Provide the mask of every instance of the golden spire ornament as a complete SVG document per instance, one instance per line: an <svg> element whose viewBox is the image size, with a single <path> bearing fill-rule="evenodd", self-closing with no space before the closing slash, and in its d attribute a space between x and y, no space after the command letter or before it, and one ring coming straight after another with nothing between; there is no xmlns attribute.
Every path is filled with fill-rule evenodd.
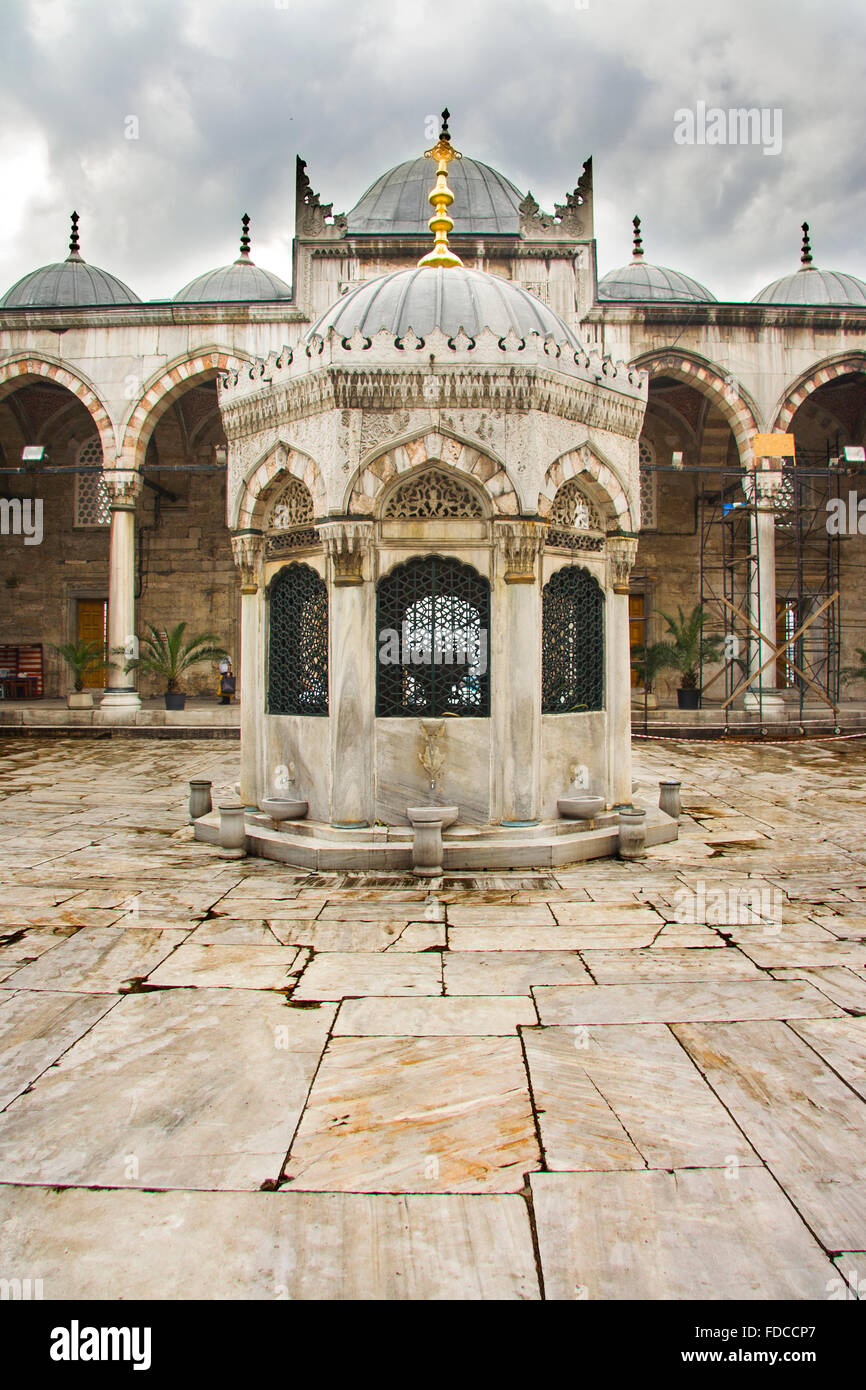
<svg viewBox="0 0 866 1390"><path fill-rule="evenodd" d="M448 245L448 234L455 224L446 211L455 198L447 183L448 164L453 160L462 158L461 153L455 150L451 144L448 123L450 114L447 108L442 113L442 123L438 143L425 152L425 157L438 160L436 183L427 198L434 208L434 213L428 224L435 237L433 249L418 262L419 268L430 267L461 267L463 263L457 254Z"/></svg>

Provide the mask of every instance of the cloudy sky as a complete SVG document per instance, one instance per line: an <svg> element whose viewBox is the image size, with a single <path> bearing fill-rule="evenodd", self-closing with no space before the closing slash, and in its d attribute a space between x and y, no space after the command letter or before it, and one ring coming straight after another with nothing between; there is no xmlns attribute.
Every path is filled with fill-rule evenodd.
<svg viewBox="0 0 866 1390"><path fill-rule="evenodd" d="M79 210L83 256L118 275L144 298L168 298L194 274L235 258L240 213L253 217L254 260L290 280L295 152L306 157L313 186L339 211L349 209L381 171L424 150L426 118L448 104L456 148L496 166L549 210L575 184L586 155L594 156L599 271L629 260L632 215L641 213L647 258L692 274L723 299L743 299L798 264L801 221L811 222L816 264L866 277L866 159L862 0L730 0L707 7L682 0L3 0L0 4L0 169L4 203L0 235L0 292L28 270L66 255L69 210ZM761 144L677 143L678 113L699 112L742 107L765 109L767 144L781 150L766 155Z"/></svg>

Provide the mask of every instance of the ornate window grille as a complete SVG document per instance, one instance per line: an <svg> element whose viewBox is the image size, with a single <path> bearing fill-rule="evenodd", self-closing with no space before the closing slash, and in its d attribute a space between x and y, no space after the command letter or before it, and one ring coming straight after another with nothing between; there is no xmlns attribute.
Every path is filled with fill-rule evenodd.
<svg viewBox="0 0 866 1390"><path fill-rule="evenodd" d="M74 526L92 528L108 526L111 518L110 499L105 480L101 473L75 473ZM101 467L103 459L100 439L94 435L81 445L76 456L77 466Z"/></svg>
<svg viewBox="0 0 866 1390"><path fill-rule="evenodd" d="M488 582L475 569L452 559L435 556L414 558L398 566L380 581L377 594L377 715L381 717L455 715L485 717L489 715L489 627L490 593Z"/></svg>
<svg viewBox="0 0 866 1390"><path fill-rule="evenodd" d="M641 440L639 444L641 525L641 530L651 530L657 528L657 476L653 469L655 455L652 447L646 440Z"/></svg>
<svg viewBox="0 0 866 1390"><path fill-rule="evenodd" d="M542 712L559 713L602 710L604 702L604 595L596 579L585 570L574 565L558 570L544 587L542 598Z"/></svg>
<svg viewBox="0 0 866 1390"><path fill-rule="evenodd" d="M549 515L546 537L548 545L575 550L601 551L604 545L604 521L598 510L583 492L578 480L572 478L558 489Z"/></svg>
<svg viewBox="0 0 866 1390"><path fill-rule="evenodd" d="M313 519L313 504L311 495L307 487L298 479L290 478L287 484L273 503L268 524L270 529L284 531L297 526L309 526Z"/></svg>
<svg viewBox="0 0 866 1390"><path fill-rule="evenodd" d="M483 516L483 510L480 502L473 491L452 475L435 468L428 468L413 474L397 487L388 499L383 512L383 518L446 518L450 517L471 518Z"/></svg>
<svg viewBox="0 0 866 1390"><path fill-rule="evenodd" d="M326 582L308 565L297 563L282 568L269 587L269 606L268 712L272 714L313 715L328 715L328 600Z"/></svg>

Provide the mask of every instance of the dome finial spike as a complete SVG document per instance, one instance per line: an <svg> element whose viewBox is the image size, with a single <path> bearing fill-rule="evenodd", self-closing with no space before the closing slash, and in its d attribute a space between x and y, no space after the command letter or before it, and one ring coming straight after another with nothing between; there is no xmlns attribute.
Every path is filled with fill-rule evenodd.
<svg viewBox="0 0 866 1390"><path fill-rule="evenodd" d="M633 223L633 260L641 260L643 257L643 250L641 232L641 218L636 214L632 219Z"/></svg>
<svg viewBox="0 0 866 1390"><path fill-rule="evenodd" d="M809 231L809 223L804 221L801 227L803 233L801 253L801 268L811 268L813 261Z"/></svg>
<svg viewBox="0 0 866 1390"><path fill-rule="evenodd" d="M69 245L69 258L78 257L80 256L79 236L78 232L79 216L75 210L71 214L71 233Z"/></svg>
<svg viewBox="0 0 866 1390"><path fill-rule="evenodd" d="M244 259L249 259L251 242L249 234L250 218L248 214L244 213L241 220L242 224L242 231L240 241L240 256Z"/></svg>
<svg viewBox="0 0 866 1390"><path fill-rule="evenodd" d="M448 234L455 226L446 209L454 201L454 196L447 183L448 164L453 160L462 158L461 153L455 150L451 144L448 122L450 118L450 113L446 107L442 113L442 122L439 139L433 147L425 152L425 157L437 160L436 184L427 197L435 210L428 224L434 235L434 245L431 251L418 261L419 268L436 267L461 267L463 263L457 254L448 246Z"/></svg>

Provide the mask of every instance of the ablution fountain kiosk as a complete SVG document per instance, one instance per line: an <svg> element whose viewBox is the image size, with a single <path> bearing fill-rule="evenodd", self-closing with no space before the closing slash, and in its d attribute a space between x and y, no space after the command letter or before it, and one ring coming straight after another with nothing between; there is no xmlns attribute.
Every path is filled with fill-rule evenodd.
<svg viewBox="0 0 866 1390"><path fill-rule="evenodd" d="M229 449L228 520L242 588L241 781L246 852L309 868L436 871L553 866L618 852L621 810L632 805L628 584L640 521L638 441L648 393L645 373L586 350L576 332L545 303L509 280L464 266L449 245L447 164L457 157L445 125L429 156L435 161L431 250L417 265L356 285L334 303L299 343L228 376L218 393ZM646 812L647 844L676 838L676 821L653 807ZM197 839L219 842L219 812L195 821Z"/></svg>

